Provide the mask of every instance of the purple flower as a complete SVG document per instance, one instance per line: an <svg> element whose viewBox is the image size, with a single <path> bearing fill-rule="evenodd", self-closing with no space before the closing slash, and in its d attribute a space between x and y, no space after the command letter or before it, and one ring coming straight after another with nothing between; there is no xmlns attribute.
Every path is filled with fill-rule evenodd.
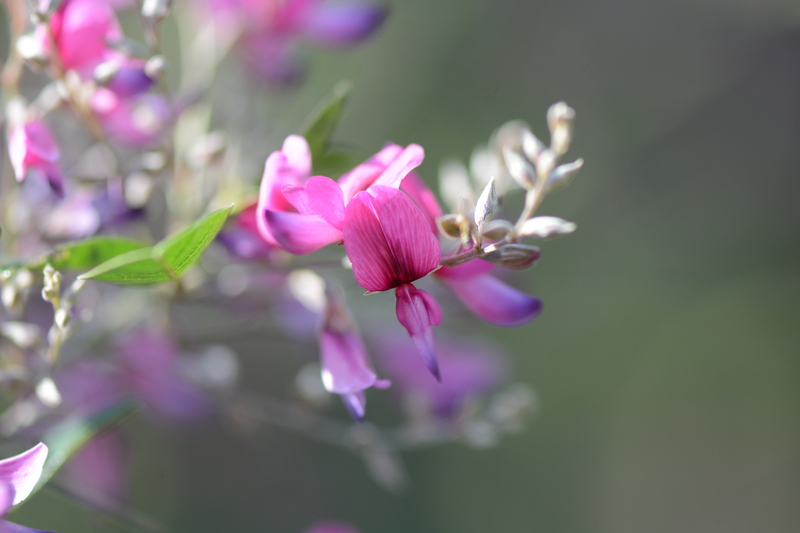
<svg viewBox="0 0 800 533"><path fill-rule="evenodd" d="M14 128L11 132L9 138L9 156L18 182L22 182L30 172L43 175L54 192L60 196L64 195L63 176L58 164L60 157L60 149L48 127L44 121L38 120L27 122Z"/></svg>
<svg viewBox="0 0 800 533"><path fill-rule="evenodd" d="M120 40L123 35L118 21L111 5L106 0L64 0L58 10L50 17L49 28L41 25L36 29L36 36L41 41L43 49L49 50L51 46L50 32L61 66L66 70L75 70L85 79L91 78L95 67L110 58L114 52L109 48L108 43Z"/></svg>
<svg viewBox="0 0 800 533"><path fill-rule="evenodd" d="M273 258L278 247L267 242L260 234L256 218L257 203L253 203L244 209L218 234L217 239L233 257L244 260L269 260Z"/></svg>
<svg viewBox="0 0 800 533"><path fill-rule="evenodd" d="M446 378L443 382L439 383L428 373L409 363L409 353L411 348L407 339L397 336L381 340L378 352L380 367L393 382L393 391L403 400L413 398L423 401L430 414L440 418L449 418L457 415L467 400L488 394L498 389L507 378L507 366L505 361L495 349L470 341L456 340L447 338L439 339L437 350L440 367Z"/></svg>
<svg viewBox="0 0 800 533"><path fill-rule="evenodd" d="M134 147L147 147L156 144L163 136L165 127L172 116L170 105L166 98L161 95L153 94L139 94L129 97L123 97L109 88L103 87L97 87L92 95L90 105L101 125L107 134L119 142Z"/></svg>
<svg viewBox="0 0 800 533"><path fill-rule="evenodd" d="M364 420L366 400L364 390L370 387L387 388L391 382L378 379L370 363L366 350L349 313L340 295L334 290L328 290L320 337L320 353L323 385L329 392L339 394L348 410L356 420Z"/></svg>
<svg viewBox="0 0 800 533"><path fill-rule="evenodd" d="M45 444L41 443L28 450L11 458L0 460L0 517L4 516L10 508L20 503L29 496L42 474L43 467L48 454L48 449ZM0 533L34 533L39 531L0 519Z"/></svg>
<svg viewBox="0 0 800 533"><path fill-rule="evenodd" d="M440 252L438 241L431 232L423 214L410 198L398 189L381 185L374 185L355 195L347 207L343 231L345 248L353 267L353 272L357 282L370 292L384 291L394 288L397 299L396 312L399 322L407 329L428 368L439 379L434 342L431 326L440 324L442 317L441 308L434 298L424 291L416 288L412 283L430 273L438 267Z"/></svg>
<svg viewBox="0 0 800 533"><path fill-rule="evenodd" d="M381 25L387 14L385 7L359 1L299 0L271 1L235 0L211 0L209 4L215 16L228 23L232 18L240 26L242 33L242 42L247 62L253 74L267 82L278 83L289 83L297 80L304 73L293 53L297 41L306 40L325 46L340 48L350 47L360 43L372 35Z"/></svg>

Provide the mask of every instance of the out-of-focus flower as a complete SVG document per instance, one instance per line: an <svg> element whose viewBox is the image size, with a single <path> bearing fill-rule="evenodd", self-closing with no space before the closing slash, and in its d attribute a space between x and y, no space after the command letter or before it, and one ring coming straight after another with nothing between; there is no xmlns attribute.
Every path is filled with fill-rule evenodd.
<svg viewBox="0 0 800 533"><path fill-rule="evenodd" d="M113 9L107 0L64 0L56 12L52 14L49 20L49 27L40 24L36 31L36 36L41 42L44 50L51 50L54 43L60 65L66 70L73 70L79 73L82 78L89 79L93 74L94 68L108 59L112 53L108 44L122 38L123 34ZM48 2L41 0L44 5Z"/></svg>
<svg viewBox="0 0 800 533"><path fill-rule="evenodd" d="M374 185L355 195L347 207L343 231L345 249L352 264L355 278L360 285L371 292L384 291L394 288L397 299L396 312L399 322L407 329L427 366L435 376L439 378L435 347L431 326L440 324L442 317L441 308L434 298L424 291L416 288L412 283L430 273L438 267L440 252L438 240L431 232L423 214L410 198L398 189L381 185Z"/></svg>
<svg viewBox="0 0 800 533"><path fill-rule="evenodd" d="M360 533L358 529L349 524L338 522L326 521L324 522L320 522L309 527L304 533Z"/></svg>
<svg viewBox="0 0 800 533"><path fill-rule="evenodd" d="M42 228L45 236L51 239L78 239L91 236L103 230L131 220L140 215L143 210L129 207L125 200L121 187L115 182L111 182L99 190L93 187L82 187L67 195L63 201L48 211L44 217Z"/></svg>
<svg viewBox="0 0 800 533"><path fill-rule="evenodd" d="M442 383L438 383L430 374L409 363L408 356L410 349L407 339L397 336L386 339L381 339L378 352L380 368L384 370L393 383L393 391L406 406L418 407L421 401L428 414L441 418L448 418L458 415L465 402L470 399L490 394L499 388L507 378L507 363L494 348L470 342L459 341L447 338L439 339L437 350L440 367L445 378Z"/></svg>
<svg viewBox="0 0 800 533"><path fill-rule="evenodd" d="M48 182L53 191L60 196L64 194L63 175L58 164L60 157L60 149L46 123L40 120L26 122L16 127L11 132L9 138L9 156L17 181L22 182L30 172L42 175Z"/></svg>
<svg viewBox="0 0 800 533"><path fill-rule="evenodd" d="M172 115L172 111L166 98L161 95L151 94L141 94L128 98L121 97L113 91L104 87L97 87L93 93L90 104L92 109L103 128L109 136L126 145L137 147L146 147L155 144L162 138L166 126Z"/></svg>
<svg viewBox="0 0 800 533"><path fill-rule="evenodd" d="M242 34L241 42L250 71L258 78L270 83L289 83L297 80L303 73L300 63L295 59L294 49L298 41L305 40L327 47L344 48L359 44L372 35L381 25L387 14L385 7L357 0L334 1L324 0L211 0L207 3L216 16L239 27Z"/></svg>
<svg viewBox="0 0 800 533"><path fill-rule="evenodd" d="M356 193L374 184L398 188L403 177L412 169L419 165L424 157L424 152L421 147L412 144L405 148L390 144L374 157L341 177L338 183L324 176L309 177L311 170L310 151L306 140L299 136L289 136L284 143L283 150L269 155L261 185L257 216L258 228L265 240L295 254L311 253L329 244L341 241L346 206Z"/></svg>
<svg viewBox="0 0 800 533"><path fill-rule="evenodd" d="M274 257L277 247L265 241L259 232L256 219L257 203L254 203L244 209L217 235L217 239L233 257L244 260L269 260Z"/></svg>
<svg viewBox="0 0 800 533"><path fill-rule="evenodd" d="M370 387L385 388L389 386L390 382L378 379L369 361L368 355L351 316L340 294L336 290L330 289L327 292L327 299L320 336L320 353L322 372L322 380L326 390L340 395L349 412L356 420L364 420L366 401L364 390Z"/></svg>
<svg viewBox="0 0 800 533"><path fill-rule="evenodd" d="M45 444L41 443L28 450L11 458L0 460L0 517L4 516L10 508L25 500L30 494L41 476L43 467L48 454L48 449ZM0 519L0 533L46 533Z"/></svg>
<svg viewBox="0 0 800 533"><path fill-rule="evenodd" d="M491 275L494 266L490 263L477 259L456 267L442 267L433 274L436 278L450 288L464 305L475 314L488 322L501 326L513 326L520 325L538 316L542 308L542 301L513 288ZM436 219L442 216L442 211L434 195L416 174L410 173L402 182L401 187L416 203L422 210L432 232L438 234Z"/></svg>
<svg viewBox="0 0 800 533"><path fill-rule="evenodd" d="M126 498L128 477L126 468L129 455L128 443L123 433L118 429L94 437L77 452L61 469L60 475L65 477L71 492L101 508L118 508L124 503Z"/></svg>

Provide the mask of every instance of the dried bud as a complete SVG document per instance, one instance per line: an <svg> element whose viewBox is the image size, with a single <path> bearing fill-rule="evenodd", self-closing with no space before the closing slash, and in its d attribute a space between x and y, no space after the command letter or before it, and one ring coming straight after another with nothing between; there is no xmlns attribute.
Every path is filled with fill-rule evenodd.
<svg viewBox="0 0 800 533"><path fill-rule="evenodd" d="M484 241L495 242L501 240L507 236L509 232L513 229L513 225L509 222L501 219L493 220L485 224L481 229L481 234Z"/></svg>
<svg viewBox="0 0 800 533"><path fill-rule="evenodd" d="M507 244L485 255L481 258L506 268L514 270L520 270L525 269L533 265L540 255L540 249L536 247L522 244Z"/></svg>
<svg viewBox="0 0 800 533"><path fill-rule="evenodd" d="M529 190L533 188L536 180L536 172L528 160L518 152L510 148L505 148L503 152L505 163L509 173L518 184L525 189Z"/></svg>
<svg viewBox="0 0 800 533"><path fill-rule="evenodd" d="M474 220L476 225L480 228L484 223L489 221L494 217L498 210L498 199L495 187L495 179L492 177L478 198L474 212Z"/></svg>
<svg viewBox="0 0 800 533"><path fill-rule="evenodd" d="M455 239L460 239L462 234L460 221L463 217L460 215L450 214L441 217L437 219L437 225L442 233L448 237Z"/></svg>
<svg viewBox="0 0 800 533"><path fill-rule="evenodd" d="M519 233L524 236L530 236L542 239L546 239L565 235L574 232L577 227L575 223L567 221L558 217L548 216L540 216L525 220Z"/></svg>
<svg viewBox="0 0 800 533"><path fill-rule="evenodd" d="M568 150L572 135L572 124L576 113L565 102L558 102L550 107L547 114L547 120L551 135L551 148L555 151L558 156L563 155Z"/></svg>
<svg viewBox="0 0 800 533"><path fill-rule="evenodd" d="M546 185L545 191L549 193L567 186L582 167L584 162L584 161L581 157L574 162L560 165L550 173Z"/></svg>

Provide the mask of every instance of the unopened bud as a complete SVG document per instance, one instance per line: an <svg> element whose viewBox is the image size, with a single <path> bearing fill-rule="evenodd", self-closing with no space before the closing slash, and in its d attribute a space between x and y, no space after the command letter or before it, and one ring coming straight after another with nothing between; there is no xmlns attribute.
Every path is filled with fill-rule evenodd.
<svg viewBox="0 0 800 533"><path fill-rule="evenodd" d="M54 322L57 327L62 330L66 329L70 322L70 312L63 308L59 308L55 313L54 318Z"/></svg>
<svg viewBox="0 0 800 533"><path fill-rule="evenodd" d="M580 169L582 168L584 161L581 157L574 162L560 165L551 173L547 180L546 188L545 190L549 193L567 186L572 180Z"/></svg>
<svg viewBox="0 0 800 533"><path fill-rule="evenodd" d="M460 215L450 214L438 218L436 222L441 232L448 237L455 239L460 239L462 234L460 221L463 217Z"/></svg>
<svg viewBox="0 0 800 533"><path fill-rule="evenodd" d="M547 114L547 120L551 135L551 148L560 156L567 152L571 141L572 131L572 124L575 117L575 111L563 102L558 102L550 107Z"/></svg>
<svg viewBox="0 0 800 533"><path fill-rule="evenodd" d="M534 188L536 172L528 160L518 152L510 148L505 148L503 154L506 166L511 177L522 187L527 190Z"/></svg>
<svg viewBox="0 0 800 533"><path fill-rule="evenodd" d="M548 216L538 216L525 221L521 227L520 234L524 236L530 236L541 239L546 239L565 235L574 232L577 227L575 223L567 221L558 217Z"/></svg>
<svg viewBox="0 0 800 533"><path fill-rule="evenodd" d="M531 131L527 130L522 134L522 148L523 152L529 160L534 161L538 158L545 148L545 146Z"/></svg>
<svg viewBox="0 0 800 533"><path fill-rule="evenodd" d="M96 66L93 72L93 77L96 82L101 85L104 85L108 83L116 76L120 69L120 65L118 61L107 61Z"/></svg>
<svg viewBox="0 0 800 533"><path fill-rule="evenodd" d="M39 327L34 324L23 322L9 321L0 325L0 332L9 340L19 347L25 349L34 347L42 344L42 333Z"/></svg>
<svg viewBox="0 0 800 533"><path fill-rule="evenodd" d="M525 269L533 265L540 255L540 249L536 247L522 244L515 244L507 244L497 249L482 256L483 259L508 269L517 270Z"/></svg>
<svg viewBox="0 0 800 533"><path fill-rule="evenodd" d="M144 67L145 74L152 80L156 81L160 79L166 69L166 61L163 55L156 55L147 60Z"/></svg>
<svg viewBox="0 0 800 533"><path fill-rule="evenodd" d="M498 210L498 199L495 187L495 179L492 177L482 192L476 204L474 215L474 221L479 228L486 222L490 221L494 216Z"/></svg>
<svg viewBox="0 0 800 533"><path fill-rule="evenodd" d="M35 391L37 396L42 403L49 407L56 407L60 405L62 401L61 396L55 383L52 378L46 377L41 380L36 386Z"/></svg>
<svg viewBox="0 0 800 533"><path fill-rule="evenodd" d="M513 225L509 221L498 219L485 223L481 230L481 235L485 241L495 242L503 239L513 229Z"/></svg>
<svg viewBox="0 0 800 533"><path fill-rule="evenodd" d="M153 20L159 22L167 17L171 10L172 0L144 0L141 13L144 18Z"/></svg>
<svg viewBox="0 0 800 533"><path fill-rule="evenodd" d="M49 60L45 51L41 45L41 41L37 39L32 35L28 34L19 37L16 43L16 47L17 51L24 60L38 67L43 68L48 64Z"/></svg>

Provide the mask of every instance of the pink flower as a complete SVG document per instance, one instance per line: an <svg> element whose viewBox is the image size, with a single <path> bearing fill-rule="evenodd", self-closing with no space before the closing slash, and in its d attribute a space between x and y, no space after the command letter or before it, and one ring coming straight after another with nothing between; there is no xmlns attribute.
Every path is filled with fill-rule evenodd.
<svg viewBox="0 0 800 533"><path fill-rule="evenodd" d="M412 282L425 276L437 268L440 257L440 249L436 237L431 233L423 214L408 196L397 189L382 185L373 185L365 191L359 192L347 206L343 232L345 249L352 264L356 281L370 292L384 291L394 288L397 299L396 312L399 322L407 329L428 368L439 380L439 375L431 326L440 324L442 317L441 308L434 298L427 293L415 287Z"/></svg>
<svg viewBox="0 0 800 533"><path fill-rule="evenodd" d="M129 97L122 97L109 88L99 87L94 90L90 103L92 109L106 133L111 137L124 144L135 147L146 147L154 144L160 140L164 133L164 129L172 114L169 103L163 96L154 94L140 94Z"/></svg>
<svg viewBox="0 0 800 533"><path fill-rule="evenodd" d="M424 152L421 147L412 144L405 148L390 144L374 157L340 178L338 183L324 176L309 177L311 170L311 159L309 146L303 137L292 135L285 140L282 151L273 152L267 160L261 185L257 215L258 229L265 240L295 254L311 253L325 246L342 240L346 206L355 194L373 184L398 187L403 177L412 169L419 165L424 157Z"/></svg>
<svg viewBox="0 0 800 533"><path fill-rule="evenodd" d="M91 78L95 67L109 58L112 53L107 44L121 39L123 35L118 21L111 5L106 0L65 0L50 19L49 28L60 61L65 70L75 70L84 78ZM52 47L47 27L41 26L35 31L38 38L46 51Z"/></svg>
<svg viewBox="0 0 800 533"><path fill-rule="evenodd" d="M50 186L59 196L63 196L63 175L58 164L60 157L60 149L46 123L40 120L27 122L14 128L9 137L9 156L18 182L23 181L29 172L43 175L47 180Z"/></svg>
<svg viewBox="0 0 800 533"><path fill-rule="evenodd" d="M280 2L273 0L211 0L209 4L216 17L223 15L223 21L235 20L242 29L242 42L247 62L253 74L267 82L290 83L301 77L303 70L294 57L294 49L297 41L306 40L325 46L343 48L358 44L372 35L381 25L387 14L386 8L361 1L287 0Z"/></svg>
<svg viewBox="0 0 800 533"><path fill-rule="evenodd" d="M482 319L499 326L514 326L523 324L538 316L542 308L542 301L513 288L491 275L494 265L481 260L474 260L454 268L442 267L433 274L436 278L450 288L467 308ZM443 214L433 194L414 172L408 174L400 186L416 203L425 215L431 231L439 235L435 220Z"/></svg>
<svg viewBox="0 0 800 533"><path fill-rule="evenodd" d="M30 495L41 476L45 461L49 451L45 444L41 443L14 457L0 460L0 517L4 516L10 508L20 503ZM0 519L0 532L7 533L34 533L39 531Z"/></svg>
<svg viewBox="0 0 800 533"><path fill-rule="evenodd" d="M363 420L366 400L364 390L370 387L385 388L389 386L390 382L378 379L370 363L366 350L341 297L334 290L328 290L327 299L320 336L320 350L323 384L329 392L339 394L348 410L356 420Z"/></svg>

